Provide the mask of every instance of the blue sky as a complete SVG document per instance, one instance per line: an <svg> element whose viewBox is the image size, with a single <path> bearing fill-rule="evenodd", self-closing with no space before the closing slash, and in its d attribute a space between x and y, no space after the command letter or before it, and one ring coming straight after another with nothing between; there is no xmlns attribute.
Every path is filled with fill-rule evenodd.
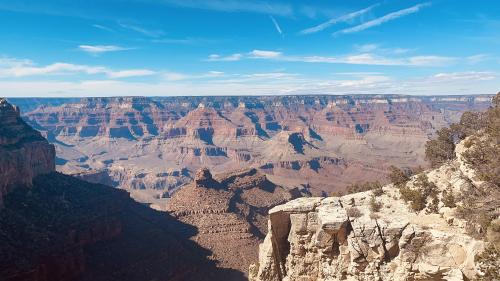
<svg viewBox="0 0 500 281"><path fill-rule="evenodd" d="M6 96L54 96L183 95L260 95L283 94L494 94L500 90L500 3L495 0L434 0L428 1L398 0L327 0L305 1L215 0L0 0L0 92Z"/></svg>

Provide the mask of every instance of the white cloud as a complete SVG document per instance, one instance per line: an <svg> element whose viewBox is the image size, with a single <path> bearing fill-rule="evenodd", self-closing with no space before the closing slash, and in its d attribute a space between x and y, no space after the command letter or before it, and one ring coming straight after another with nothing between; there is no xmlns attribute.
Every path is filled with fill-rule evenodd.
<svg viewBox="0 0 500 281"><path fill-rule="evenodd" d="M25 59L21 59L6 57L0 57L0 67L11 67L22 66L33 65L33 63L31 60Z"/></svg>
<svg viewBox="0 0 500 281"><path fill-rule="evenodd" d="M334 35L353 33L362 31L373 27L378 26L386 22L394 20L401 17L415 13L421 10L421 9L430 5L430 3L422 3L409 8L390 13L382 17L363 23L359 25L341 30L334 33Z"/></svg>
<svg viewBox="0 0 500 281"><path fill-rule="evenodd" d="M218 54L213 54L209 55L207 61L238 61L242 59L243 57L243 55L238 53L237 54L233 54L228 56L222 56Z"/></svg>
<svg viewBox="0 0 500 281"><path fill-rule="evenodd" d="M313 78L287 73L256 73L254 74L226 74L231 79L198 80L194 81L190 80L167 81L156 83L132 82L112 80L92 80L77 82L43 81L0 81L0 91L11 97L29 96L34 97L43 97L110 96L114 95L133 96L141 95L152 96L171 96L180 95L184 96L197 95L207 96L222 95L238 95L329 94L392 94L397 93L411 95L462 94L493 94L498 92L499 78L497 73L493 79L479 79L471 80L467 78L459 79L455 77L480 76L491 74L468 73L439 73L429 77L397 79L379 74L369 74L350 77L333 77ZM448 79L453 76L453 80Z"/></svg>
<svg viewBox="0 0 500 281"><path fill-rule="evenodd" d="M262 58L267 59L272 58L277 58L282 56L282 54L281 52L262 50L254 50L249 53L252 58Z"/></svg>
<svg viewBox="0 0 500 281"><path fill-rule="evenodd" d="M216 71L208 71L210 72L199 74L190 74L174 72L163 72L162 77L167 81L174 81L193 80L199 79L216 78L221 77L225 75L225 73L224 72Z"/></svg>
<svg viewBox="0 0 500 281"><path fill-rule="evenodd" d="M458 58L439 56L415 56L407 59L407 61L408 65L417 66L445 66L450 65L456 62Z"/></svg>
<svg viewBox="0 0 500 281"><path fill-rule="evenodd" d="M111 78L123 78L136 77L151 76L156 74L156 72L151 70L145 69L133 69L131 70L112 71L108 71L107 70L106 75Z"/></svg>
<svg viewBox="0 0 500 281"><path fill-rule="evenodd" d="M34 76L61 75L74 75L78 74L93 75L101 74L111 78L123 78L144 76L148 76L156 74L154 71L145 69L136 69L120 70L116 71L102 66L90 66L59 62L43 66L38 66L29 60L20 60L8 58L0 59L0 78L14 78Z"/></svg>
<svg viewBox="0 0 500 281"><path fill-rule="evenodd" d="M497 74L493 72L482 72L470 71L468 72L461 72L443 73L439 73L433 76L434 80L445 81L455 81L459 80L468 81L489 81L498 78Z"/></svg>
<svg viewBox="0 0 500 281"><path fill-rule="evenodd" d="M182 74L191 77L203 77L215 75L215 79L198 79L190 78L177 80L161 81L157 83L135 82L112 80L89 80L78 82L46 81L0 81L0 90L4 95L12 97L29 96L33 97L92 96L109 96L116 95L131 96L144 95L148 96L201 95L205 96L216 95L252 95L315 94L392 94L396 93L412 95L459 94L493 94L497 92L500 81L498 73L480 72L446 73L439 73L426 77L398 79L377 73L360 73L347 77L341 74L318 78L283 72L239 74L229 74L215 71L201 74Z"/></svg>
<svg viewBox="0 0 500 281"><path fill-rule="evenodd" d="M451 65L455 63L459 60L458 58L441 56L418 56L402 57L398 56L394 57L388 57L370 53L364 53L335 56L307 56L287 55L281 52L265 50L254 50L244 55L238 55L237 59L233 60L250 59L262 59L293 62L316 63L345 64L362 65L404 66L424 67L425 66L434 67ZM210 55L207 61L231 61L230 57L222 57L219 55ZM373 49L377 46L367 45L369 46L363 46L362 49Z"/></svg>
<svg viewBox="0 0 500 281"><path fill-rule="evenodd" d="M331 19L328 21L321 24L301 31L300 34L309 34L316 33L338 23L347 22L356 18L360 17L365 14L369 12L374 8L380 4L376 4L371 6L364 9L360 10L344 15L340 17Z"/></svg>
<svg viewBox="0 0 500 281"><path fill-rule="evenodd" d="M118 46L112 45L80 45L78 48L82 51L91 54L96 55L109 52L115 52L120 51L131 50L131 48L126 48Z"/></svg>

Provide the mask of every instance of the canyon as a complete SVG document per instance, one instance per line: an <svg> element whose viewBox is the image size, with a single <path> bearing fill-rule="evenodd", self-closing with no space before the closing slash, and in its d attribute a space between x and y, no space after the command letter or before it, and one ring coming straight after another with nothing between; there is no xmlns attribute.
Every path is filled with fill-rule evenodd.
<svg viewBox="0 0 500 281"><path fill-rule="evenodd" d="M193 180L198 169L206 167L216 174L242 169L253 168L266 175L272 182L290 189L307 187L314 196L343 191L347 185L357 182L379 180L383 181L390 165L405 167L424 166L424 144L435 131L457 120L462 112L468 110L485 110L490 103L491 96L441 96L361 95L357 96L281 96L241 97L129 97L66 99L9 99L23 108L23 118L54 145L57 153L56 166L58 171L76 176L88 181L109 185L127 190L135 200L153 205L157 208L166 209L168 198L180 188Z"/></svg>
<svg viewBox="0 0 500 281"><path fill-rule="evenodd" d="M207 257L212 253L189 239L198 232L195 227L181 222L165 212L158 212L131 199L127 192L104 185L90 183L55 171L55 158L54 147L21 119L19 109L0 98L0 165L2 189L0 211L0 280L4 281L101 280L218 280L226 279L243 280L243 274L239 271L217 267L216 263Z"/></svg>
<svg viewBox="0 0 500 281"><path fill-rule="evenodd" d="M471 99L448 101L440 112L429 105L403 105L402 113L413 107L434 112L432 117L414 114L414 121L396 125L373 120L363 129L347 126L340 131L331 127L309 126L304 132L302 123L292 130L284 129L268 134L265 124L250 123L242 117L251 114L226 111L201 103L191 111L187 110L172 124L165 114L152 114L160 109L169 111L148 98L110 98L114 108L102 106L103 99L86 99L85 104L58 102L57 109L68 107L68 112L45 114L54 110L54 105L37 105L35 110L22 116L19 108L0 98L0 171L3 178L0 211L0 280L222 280L332 280L417 279L468 280L476 274L476 257L485 247L485 242L466 233L467 222L456 215L457 209L438 204L436 213L410 211L399 195L401 188L390 184L383 187L375 199L380 202L379 210L373 211L374 190L338 197L310 197L316 193L326 193L317 186L338 188L347 169L359 169L350 176L364 173L369 159L356 166L351 157L322 153L318 151L332 145L327 141L340 139L346 145L357 140L367 144L370 128L379 128L378 138L404 136L399 141L403 148L409 148L405 141L414 140L435 126L444 126L467 108L478 109L489 106L491 97L484 101ZM465 150L463 142L456 149L456 160L424 173L439 191L437 198L444 202L444 191L450 189L457 194L483 185L462 158ZM85 126L71 128L60 124L80 122L84 116L98 118L96 133L87 140L77 132L88 131ZM164 170L172 158L166 151L178 153L176 143L186 144L181 150L192 155L177 162L179 171ZM129 118L126 123L88 111L91 103L96 112L118 112L113 115L131 116L130 108L136 108L138 123ZM81 156L80 141L101 150L77 161L64 159L69 151ZM119 167L128 174L140 169L142 174L133 176L138 186L119 185L128 182L109 171ZM148 169L157 169L155 177L177 179L172 187L148 185L155 182ZM241 141L246 144L249 157L228 153L228 147L241 150ZM100 163L96 159L109 157L109 153L121 153L121 159ZM412 153L401 158L385 158L386 165L414 157ZM324 185L308 183L314 177L324 175ZM288 117L279 126L304 121ZM145 121L142 114L155 117L156 121ZM414 176L407 184L412 189L417 181ZM161 130L155 125L164 119L166 123ZM55 171L67 168L71 176ZM162 154L153 162L152 151ZM74 114L78 104L82 114ZM147 147L156 142L155 151ZM123 127L108 127L119 122ZM373 167L380 172L384 167Z"/></svg>

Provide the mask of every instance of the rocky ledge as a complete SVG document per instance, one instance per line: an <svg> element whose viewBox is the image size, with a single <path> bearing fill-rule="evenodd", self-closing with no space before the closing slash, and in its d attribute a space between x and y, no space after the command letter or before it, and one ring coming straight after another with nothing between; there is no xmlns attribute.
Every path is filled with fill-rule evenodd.
<svg viewBox="0 0 500 281"><path fill-rule="evenodd" d="M430 201L424 210L414 212L401 198L400 189L391 184L384 187L376 192L370 191L338 197L320 198L300 198L275 207L269 211L268 233L259 249L259 262L250 266L249 277L250 281L314 280L472 280L483 273L478 271L478 262L474 259L485 249L485 242L470 236L467 231L467 222L459 218L456 209L444 206L443 199L446 190L458 194L468 188L480 186L481 182L475 181L473 172L464 165L463 161L459 158L434 170L424 172L430 183L436 187L438 200L433 211L429 211ZM413 189L418 179L415 175L406 185ZM460 144L457 148L457 156L464 148Z"/></svg>

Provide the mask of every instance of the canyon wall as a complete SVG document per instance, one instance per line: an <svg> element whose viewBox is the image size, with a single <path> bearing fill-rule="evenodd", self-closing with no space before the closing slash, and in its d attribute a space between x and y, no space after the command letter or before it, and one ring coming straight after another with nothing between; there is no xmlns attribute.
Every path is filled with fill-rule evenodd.
<svg viewBox="0 0 500 281"><path fill-rule="evenodd" d="M456 120L464 110L484 110L490 103L491 96L455 96L415 97L396 95L353 96L284 96L244 97L135 97L91 98L63 101L34 100L24 118L56 146L58 157L56 161L58 171L81 175L87 180L125 188L137 201L164 205L167 197L179 187L190 182L198 169L205 167L216 173L247 168L254 168L267 175L276 183L290 188L308 186L313 194L318 195L342 190L346 186L357 181L382 180L390 165L413 167L426 164L423 158L424 143L436 130ZM34 111L33 104L39 105ZM29 104L22 100L21 105Z"/></svg>
<svg viewBox="0 0 500 281"><path fill-rule="evenodd" d="M50 144L42 137L40 133L32 129L21 119L19 109L10 104L4 99L0 98L0 197L0 206L2 205L3 197L14 187L18 185L32 185L32 181L36 176L49 173L55 171L55 151L54 146Z"/></svg>

